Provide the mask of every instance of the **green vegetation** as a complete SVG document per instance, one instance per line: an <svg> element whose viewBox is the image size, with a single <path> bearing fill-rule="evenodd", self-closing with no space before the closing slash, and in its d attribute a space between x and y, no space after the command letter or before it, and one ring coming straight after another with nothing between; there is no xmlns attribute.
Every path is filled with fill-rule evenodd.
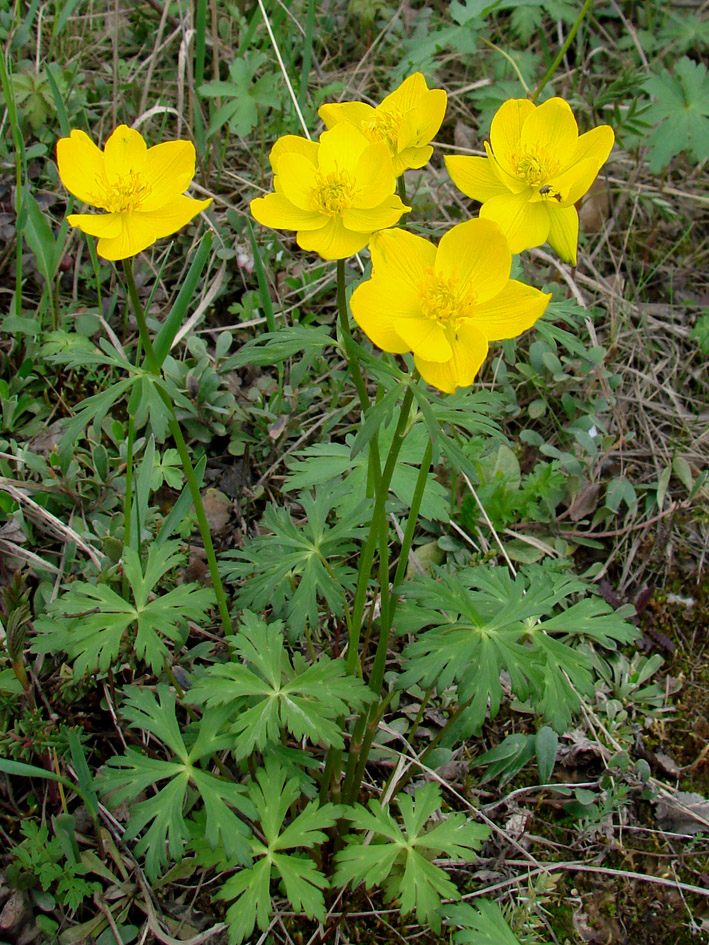
<svg viewBox="0 0 709 945"><path fill-rule="evenodd" d="M707 164L709 145L706 8L556 0L426 3L206 0L129 3L0 0L0 290L0 942L222 942L267 945L411 941L468 945L709 941L709 686L707 564ZM524 194L518 220L500 230L491 206ZM588 136L580 162L567 126L569 113ZM417 72L418 92L403 106L397 88ZM357 102L362 129L353 131L339 104ZM524 138L529 114L541 131Z"/></svg>

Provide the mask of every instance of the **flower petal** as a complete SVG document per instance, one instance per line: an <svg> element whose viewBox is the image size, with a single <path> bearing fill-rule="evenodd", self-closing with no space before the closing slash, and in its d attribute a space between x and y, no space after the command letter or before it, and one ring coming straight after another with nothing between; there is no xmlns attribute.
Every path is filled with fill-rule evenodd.
<svg viewBox="0 0 709 945"><path fill-rule="evenodd" d="M341 103L328 103L321 106L318 110L318 114L328 130L343 121L348 121L361 131L367 124L374 120L376 113L375 108L361 101Z"/></svg>
<svg viewBox="0 0 709 945"><path fill-rule="evenodd" d="M547 238L548 242L561 259L575 266L577 261L577 249L579 225L579 219L578 214L574 206L564 208L560 207L556 208L551 207L549 214L550 226Z"/></svg>
<svg viewBox="0 0 709 945"><path fill-rule="evenodd" d="M292 152L283 154L278 161L278 175L279 191L296 207L304 211L317 211L317 207L314 197L315 180L317 171L313 164L301 153Z"/></svg>
<svg viewBox="0 0 709 945"><path fill-rule="evenodd" d="M253 199L250 204L251 213L258 222L270 228L290 230L314 230L324 227L330 218L317 211L308 211L300 209L293 204L281 193L273 193L260 198Z"/></svg>
<svg viewBox="0 0 709 945"><path fill-rule="evenodd" d="M415 107L418 102L428 90L425 78L421 72L416 72L407 78L392 92L384 98L380 104L379 108L385 110L393 110L403 113Z"/></svg>
<svg viewBox="0 0 709 945"><path fill-rule="evenodd" d="M447 336L446 328L436 320L420 314L393 318L393 327L396 332L414 353L425 355L427 359L436 362L448 361L452 356L451 344Z"/></svg>
<svg viewBox="0 0 709 945"><path fill-rule="evenodd" d="M571 166L583 160L591 159L596 162L598 169L605 163L609 156L613 146L615 138L613 129L608 125L600 125L579 136L571 162Z"/></svg>
<svg viewBox="0 0 709 945"><path fill-rule="evenodd" d="M439 363L423 359L414 353L415 364L421 375L429 384L447 393L454 393L457 387L464 387L472 384L484 361L488 351L487 340L472 322L465 322L457 332L457 337L452 345L452 355L448 361Z"/></svg>
<svg viewBox="0 0 709 945"><path fill-rule="evenodd" d="M278 174L278 163L281 156L287 153L297 153L302 155L308 159L313 165L317 167L319 143L310 140L300 136L292 135L285 135L278 139L273 146L269 154L269 161L274 174Z"/></svg>
<svg viewBox="0 0 709 945"><path fill-rule="evenodd" d="M324 174L345 170L355 176L357 164L362 153L370 144L369 140L349 122L342 122L321 134L318 161L319 170Z"/></svg>
<svg viewBox="0 0 709 945"><path fill-rule="evenodd" d="M92 204L97 192L96 180L104 177L105 173L103 152L94 144L85 132L77 129L71 131L69 137L59 139L57 143L57 162L60 179L68 191L84 203Z"/></svg>
<svg viewBox="0 0 709 945"><path fill-rule="evenodd" d="M508 281L512 262L510 248L503 232L495 222L478 218L456 225L445 233L441 239L436 256L435 270L438 275L455 279L461 292L474 291L478 305L496 296Z"/></svg>
<svg viewBox="0 0 709 945"><path fill-rule="evenodd" d="M563 99L556 97L548 100L534 110L524 121L521 136L521 149L536 154L546 151L560 162L560 167L564 167L572 160L578 141L578 127L569 104Z"/></svg>
<svg viewBox="0 0 709 945"><path fill-rule="evenodd" d="M370 242L370 250L374 274L377 278L382 277L390 278L397 283L404 283L420 295L420 288L427 278L427 270L433 269L436 259L436 247L425 239L402 229L387 229L374 234Z"/></svg>
<svg viewBox="0 0 709 945"><path fill-rule="evenodd" d="M494 159L475 156L461 156L457 155L444 157L446 167L451 178L458 189L464 194L472 199L482 202L499 195L509 193L509 189L500 179L493 169Z"/></svg>
<svg viewBox="0 0 709 945"><path fill-rule="evenodd" d="M476 307L473 319L476 328L490 341L502 340L516 337L532 326L546 309L551 296L515 280L508 280L507 284L497 296Z"/></svg>
<svg viewBox="0 0 709 945"><path fill-rule="evenodd" d="M398 177L407 169L417 169L426 165L429 161L433 153L433 147L429 146L423 147L408 147L403 150L392 157L394 174Z"/></svg>
<svg viewBox="0 0 709 945"><path fill-rule="evenodd" d="M526 120L535 110L534 104L526 99L512 99L503 103L498 110L492 120L490 132L490 143L495 156L507 173L516 176L516 168L519 156L522 128Z"/></svg>
<svg viewBox="0 0 709 945"><path fill-rule="evenodd" d="M433 89L424 93L416 104L405 114L403 123L406 127L406 147L427 145L438 132L444 119L447 103L447 93L441 89ZM402 140L400 131L399 142L399 148L402 149Z"/></svg>
<svg viewBox="0 0 709 945"><path fill-rule="evenodd" d="M496 196L484 203L480 211L480 218L494 221L500 226L508 240L512 254L540 245L546 241L549 230L549 215L546 202L531 203L526 192L519 194L511 194Z"/></svg>
<svg viewBox="0 0 709 945"><path fill-rule="evenodd" d="M121 214L116 213L114 214L71 214L67 216L67 221L70 225L78 228L83 232L91 236L111 238L118 236L122 229Z"/></svg>
<svg viewBox="0 0 709 945"><path fill-rule="evenodd" d="M134 256L151 245L157 237L151 219L141 219L142 215L138 213L122 213L117 215L121 221L121 231L115 238L104 237L99 239L96 247L98 255L105 259L114 261Z"/></svg>
<svg viewBox="0 0 709 945"><path fill-rule="evenodd" d="M343 222L347 229L370 234L394 226L399 220L404 212L409 212L411 208L405 206L397 195L393 195L378 206L367 209L351 208L343 210L341 214Z"/></svg>
<svg viewBox="0 0 709 945"><path fill-rule="evenodd" d="M355 170L355 179L358 190L355 205L358 209L377 207L394 194L396 183L389 150L385 142L381 141L369 145L361 154Z"/></svg>
<svg viewBox="0 0 709 945"><path fill-rule="evenodd" d="M147 160L147 146L141 134L125 125L119 125L106 142L104 149L105 169L109 183L128 177L131 173L140 174L144 171Z"/></svg>
<svg viewBox="0 0 709 945"><path fill-rule="evenodd" d="M148 197L141 201L140 210L149 212L158 209L185 191L193 179L195 171L195 148L191 141L184 140L176 140L162 143L148 149L146 155L145 173L150 189Z"/></svg>
<svg viewBox="0 0 709 945"><path fill-rule="evenodd" d="M573 205L588 191L596 177L599 169L595 160L587 159L574 164L562 173L555 176L549 180L548 185L553 193L558 193L560 198L556 203L561 208ZM552 205L552 198L547 200L548 205Z"/></svg>
<svg viewBox="0 0 709 945"><path fill-rule="evenodd" d="M505 188L513 193L520 193L529 189L528 183L516 176L516 163L514 166L514 173L507 169L507 165L503 165L495 156L489 142L483 142L488 158L491 163L491 169Z"/></svg>
<svg viewBox="0 0 709 945"><path fill-rule="evenodd" d="M340 216L326 218L326 224L319 229L299 230L296 237L299 246L304 250L317 252L323 259L329 260L346 258L362 250L367 244L370 235L351 231L345 228Z"/></svg>
<svg viewBox="0 0 709 945"><path fill-rule="evenodd" d="M175 199L156 210L146 212L142 210L135 212L131 217L140 218L141 222L149 222L152 226L156 239L174 234L212 203L212 199L199 200L183 195L178 195Z"/></svg>
<svg viewBox="0 0 709 945"><path fill-rule="evenodd" d="M357 286L351 297L350 304L353 316L358 325L374 344L383 350L392 353L404 353L411 350L404 340L398 335L393 326L393 316L411 316L418 308L418 297L412 292L403 291L400 283L393 292L392 286L383 279L371 279Z"/></svg>

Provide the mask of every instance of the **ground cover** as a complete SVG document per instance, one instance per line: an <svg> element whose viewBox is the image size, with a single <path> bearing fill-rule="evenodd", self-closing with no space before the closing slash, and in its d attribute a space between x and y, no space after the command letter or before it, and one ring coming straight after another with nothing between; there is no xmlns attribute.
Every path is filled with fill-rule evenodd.
<svg viewBox="0 0 709 945"><path fill-rule="evenodd" d="M707 163L709 144L706 11L701 5L545 2L347 3L0 2L3 137L0 143L0 401L0 942L440 942L485 945L709 940L709 658L707 654ZM503 234L515 255L495 291L515 293L505 334L477 298L499 269L498 222L479 224L493 205L477 186L497 145L492 120L512 100L522 115L572 113L582 134L609 125L613 138L572 201L552 163L562 124L500 179L512 196L532 182L548 228L535 240L531 220ZM445 286L426 269L421 303L439 327L473 305L487 334L477 362L455 335L455 366L394 316L406 287L382 275L400 250L413 265L438 246ZM373 194L389 166L391 189L354 205L355 230L283 227L283 191L295 200L309 173L319 196L308 212L339 221L349 181L339 166L358 148ZM112 192L94 188L113 131L126 151L183 141L141 178L123 177ZM366 132L329 131L334 164L307 167L313 146L283 136L317 137L343 119L337 103L355 101ZM68 225L66 214L126 210L133 214L124 230L73 217L90 235ZM383 100L416 74L422 106ZM470 252L477 293L463 299L454 282ZM558 221L577 201L579 246ZM288 155L274 201L275 142Z"/></svg>

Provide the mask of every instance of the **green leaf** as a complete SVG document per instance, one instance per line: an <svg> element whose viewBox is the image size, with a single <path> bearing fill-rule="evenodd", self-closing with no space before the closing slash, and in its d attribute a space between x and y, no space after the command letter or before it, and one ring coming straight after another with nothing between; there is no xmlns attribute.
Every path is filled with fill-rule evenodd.
<svg viewBox="0 0 709 945"><path fill-rule="evenodd" d="M694 485L693 477L691 468L687 460L682 455L676 455L672 462L672 471L689 493L691 493Z"/></svg>
<svg viewBox="0 0 709 945"><path fill-rule="evenodd" d="M572 646L577 638L589 637L605 648L614 649L619 642L630 642L638 633L624 618L630 610L613 611L599 598L589 597L556 612L571 596L587 589L582 581L548 568L529 565L513 579L505 568L482 566L464 570L453 576L441 572L435 577L415 578L402 589L408 599L398 608L397 623L400 633L414 633L418 637L404 650L404 671L398 683L403 689L415 683L441 690L456 685L460 704L469 703L465 709L463 730L468 734L479 730L488 713L494 719L502 700L501 671L507 670L512 691L521 700L531 699L534 706L558 732L564 729L579 706L579 693L592 694L593 680L589 658Z"/></svg>
<svg viewBox="0 0 709 945"><path fill-rule="evenodd" d="M443 870L430 861L442 854L453 860L469 862L473 860L472 851L477 850L489 834L488 828L469 822L463 813L453 813L427 827L433 815L440 811L441 797L438 785L428 783L416 791L414 797L404 794L397 798L404 825L402 830L389 810L376 800L370 800L368 809L358 805L344 813L356 829L372 836L371 842L360 842L360 837L351 835L345 838L349 845L337 854L334 883L339 884L364 882L369 887L383 884L387 901L398 901L402 916L415 910L418 922L432 927L436 932L440 931L440 916L438 912L442 898L460 899L460 893Z"/></svg>
<svg viewBox="0 0 709 945"><path fill-rule="evenodd" d="M242 616L242 624L236 636L228 638L236 658L233 662L209 666L206 676L196 682L190 692L190 700L198 704L229 706L232 720L231 730L235 737L234 748L239 759L249 757L255 749L262 750L267 744L279 742L281 731L286 730L299 741L305 736L311 743L343 748L340 717L362 709L374 696L359 678L346 674L345 663L340 659L332 660L324 654L309 667L298 653L291 659L285 647L281 621L269 625L247 610Z"/></svg>
<svg viewBox="0 0 709 945"><path fill-rule="evenodd" d="M10 759L0 758L0 771L6 774L25 777L38 777L49 780L60 782L70 787L72 786L71 781L43 768L21 762L14 761Z"/></svg>
<svg viewBox="0 0 709 945"><path fill-rule="evenodd" d="M63 246L63 238L58 246L50 226L31 192L25 188L22 195L22 202L26 205L28 212L23 230L23 235L37 262L38 267L48 286L51 286L58 267Z"/></svg>
<svg viewBox="0 0 709 945"><path fill-rule="evenodd" d="M78 677L97 670L106 671L118 659L125 637L130 636L136 656L146 662L156 672L160 670L168 653L164 638L178 643L182 638L184 624L186 620L202 621L213 602L213 591L193 584L181 584L166 593L154 595L156 585L184 559L177 551L178 542L166 542L161 545L151 544L144 569L136 550L126 548L123 558L123 568L132 593L132 601L127 601L108 585L77 581L50 606L47 615L36 621L37 637L34 644L35 652L55 652L62 649L75 659L74 672Z"/></svg>
<svg viewBox="0 0 709 945"><path fill-rule="evenodd" d="M548 726L543 726L537 733L535 739L535 746L539 777L540 784L546 784L550 782L552 773L556 762L556 758L558 747L558 737L556 732Z"/></svg>
<svg viewBox="0 0 709 945"><path fill-rule="evenodd" d="M263 366L274 365L309 350L319 350L327 346L333 346L337 344L326 329L299 325L280 328L277 332L268 332L248 342L233 356L225 360L223 370L235 370L246 365Z"/></svg>
<svg viewBox="0 0 709 945"><path fill-rule="evenodd" d="M643 88L653 97L654 102L645 114L646 121L658 123L647 139L651 147L649 165L652 172L657 173L668 164L671 158L686 149L697 164L709 156L709 79L704 63L694 61L684 55L675 66L672 74L665 69L647 79Z"/></svg>
<svg viewBox="0 0 709 945"><path fill-rule="evenodd" d="M690 333L690 338L697 343L703 354L709 355L709 312L705 312L698 316L696 323Z"/></svg>
<svg viewBox="0 0 709 945"><path fill-rule="evenodd" d="M148 756L129 747L123 755L109 759L105 773L101 779L102 791L110 794L110 803L115 806L125 801L133 802L125 836L129 840L143 834L135 848L136 855L146 854L146 872L154 879L168 863L168 855L174 861L181 860L184 846L191 835L184 817L188 788L194 787L201 798L206 815L206 840L214 847L222 845L227 855L245 864L250 861L249 830L231 808L248 817L255 816L255 807L245 796L244 786L221 779L196 765L202 756L230 747L231 738L224 732L225 712L218 710L207 711L198 725L188 728L187 736L193 743L191 749L183 736L176 715L175 696L164 684L158 684L156 699L152 692L129 686L121 714L129 720L130 727L149 732L168 750L170 760ZM139 795L151 788L157 791L151 797L135 802Z"/></svg>
<svg viewBox="0 0 709 945"><path fill-rule="evenodd" d="M455 945L522 945L507 924L497 903L482 899L477 899L474 906L467 903L457 903L446 906L445 911L446 924L457 926L460 930L455 932L452 940Z"/></svg>
<svg viewBox="0 0 709 945"><path fill-rule="evenodd" d="M483 783L499 777L501 786L513 779L516 775L533 756L535 744L534 736L517 733L513 733L505 738L503 742L479 756L475 760L474 765L488 767L482 779Z"/></svg>
<svg viewBox="0 0 709 945"><path fill-rule="evenodd" d="M209 136L215 134L223 124L228 122L230 129L245 137L249 134L258 121L260 108L271 107L276 99L278 77L277 73L269 73L254 81L254 77L267 58L261 53L251 53L235 60L229 67L230 82L216 81L202 85L199 89L199 94L204 97L217 97L226 99L225 103L217 110L213 117L207 132Z"/></svg>
<svg viewBox="0 0 709 945"><path fill-rule="evenodd" d="M331 442L315 444L296 453L286 462L291 473L286 482L286 490L317 488L327 483L344 482L339 494L338 508L345 510L352 507L352 496L365 496L369 464L367 451L355 452L353 437L348 435L344 444ZM391 482L391 490L408 510L413 498L420 463L429 437L425 424L416 423L408 432L401 449ZM420 513L426 519L449 522L449 500L447 491L431 472L427 480ZM388 425L380 428L380 447L383 457L387 456L396 425L393 418Z"/></svg>
<svg viewBox="0 0 709 945"><path fill-rule="evenodd" d="M158 365L162 365L180 328L186 319L190 304L197 296L196 290L203 269L209 257L212 243L212 233L208 230L202 238L187 275L183 279L179 293L168 315L157 334L153 343L154 352Z"/></svg>
<svg viewBox="0 0 709 945"><path fill-rule="evenodd" d="M258 770L249 790L265 842L253 838L251 842L253 856L256 861L252 867L240 871L226 881L218 894L219 899L236 900L226 913L230 943L239 943L249 936L257 924L260 930L267 930L273 907L270 892L271 872L282 880L288 900L295 911L322 921L325 916L325 905L322 890L328 886L327 880L308 856L284 851L307 850L326 841L325 830L333 826L340 813L339 808L331 804L320 806L317 801L311 802L284 827L285 820L291 807L300 797L299 778L288 778L287 773L273 758L268 760L265 767Z"/></svg>
<svg viewBox="0 0 709 945"><path fill-rule="evenodd" d="M237 594L240 606L258 611L271 607L275 616L284 618L292 635L301 636L307 624L314 628L318 621L318 600L323 599L331 613L342 617L347 593L353 590L356 574L347 559L358 548L354 541L364 535L362 524L367 521L364 504L353 504L331 527L327 522L330 512L340 501L341 495L336 488L327 486L318 490L315 496L302 492L299 498L307 519L297 524L285 509L274 505L267 506L262 525L271 533L254 538L242 549L225 553L222 570L227 579L240 582Z"/></svg>

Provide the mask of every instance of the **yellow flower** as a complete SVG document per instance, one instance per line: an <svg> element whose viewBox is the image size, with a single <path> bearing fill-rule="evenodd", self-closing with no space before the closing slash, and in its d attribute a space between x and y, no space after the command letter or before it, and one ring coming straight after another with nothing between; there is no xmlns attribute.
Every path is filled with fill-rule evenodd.
<svg viewBox="0 0 709 945"><path fill-rule="evenodd" d="M395 179L386 145L382 142L372 143L349 124L341 124L321 135L319 143L295 136L285 136L276 142L269 157L274 173L274 193L250 201L251 212L257 221L268 227L297 231L296 238L300 247L317 253L324 259L343 259L363 249L375 231L393 226L408 209L394 193Z"/></svg>
<svg viewBox="0 0 709 945"><path fill-rule="evenodd" d="M551 98L538 107L526 99L509 100L500 107L492 121L489 144L485 142L487 157L452 156L445 159L448 170L455 184L466 195L482 203L480 217L498 222L506 234L513 254L548 241L561 258L576 265L579 220L574 204L587 192L611 152L615 134L609 125L600 125L580 136L570 105L560 98Z"/></svg>
<svg viewBox="0 0 709 945"><path fill-rule="evenodd" d="M105 259L118 260L136 255L160 238L173 234L209 205L212 199L198 201L182 194L192 180L195 170L195 149L191 142L181 140L165 142L148 149L140 133L121 124L108 139L102 152L82 130L72 130L69 137L60 139L57 144L57 159L59 175L66 189L80 200L106 212L102 214L71 214L66 218L70 224L93 236L99 237L96 252Z"/></svg>
<svg viewBox="0 0 709 945"><path fill-rule="evenodd" d="M442 237L438 248L423 238L398 228L376 234L370 245L373 269L371 278L356 288L351 298L351 310L359 326L378 347L393 353L413 352L416 366L424 379L433 386L448 393L472 383L487 355L489 342L515 337L533 325L546 309L550 296L510 278L512 257L506 238L497 224L487 220L475 219L455 226Z"/></svg>
<svg viewBox="0 0 709 945"><path fill-rule="evenodd" d="M440 129L446 109L447 97L445 90L429 90L424 77L420 72L409 77L376 108L360 101L326 104L320 107L318 113L328 129L341 122L347 121L360 130L371 141L385 141L393 161L394 172L397 177L407 169L423 167L430 159L434 149L428 144Z"/></svg>

